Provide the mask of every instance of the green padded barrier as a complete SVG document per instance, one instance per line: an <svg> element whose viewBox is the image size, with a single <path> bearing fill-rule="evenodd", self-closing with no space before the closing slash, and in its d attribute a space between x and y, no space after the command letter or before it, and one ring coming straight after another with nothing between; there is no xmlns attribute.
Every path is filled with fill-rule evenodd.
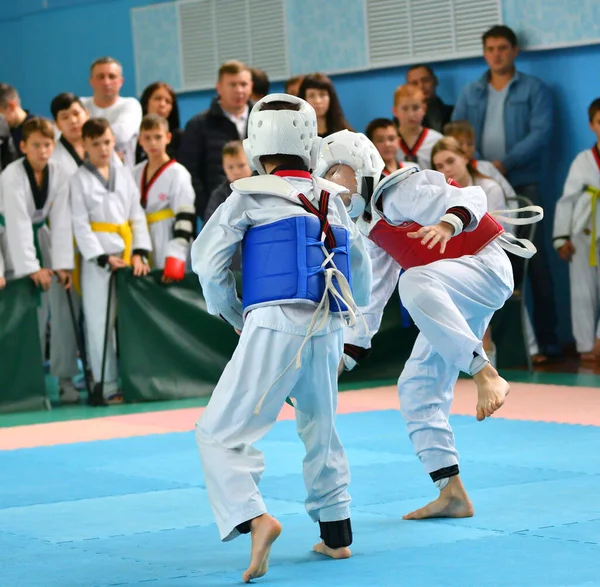
<svg viewBox="0 0 600 587"><path fill-rule="evenodd" d="M4 289L0 291L0 413L27 410L43 409L49 407L45 387L42 356L38 332L37 311L39 296L32 280L27 277L19 280L9 281Z"/></svg>

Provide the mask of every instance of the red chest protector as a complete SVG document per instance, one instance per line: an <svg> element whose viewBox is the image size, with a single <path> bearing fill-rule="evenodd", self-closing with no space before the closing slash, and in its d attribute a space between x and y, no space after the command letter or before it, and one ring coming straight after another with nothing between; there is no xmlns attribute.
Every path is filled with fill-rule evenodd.
<svg viewBox="0 0 600 587"><path fill-rule="evenodd" d="M475 255L504 232L504 228L488 213L483 216L475 230L468 232L462 232L457 236L450 239L443 254L438 243L431 249L426 245L421 244L421 239L408 238L407 233L418 231L422 226L415 222L405 222L398 226L391 225L376 212L377 217L369 232L369 238L385 251L404 269L425 265L443 259L453 259L468 255ZM455 187L461 187L458 183L451 179L447 182Z"/></svg>
<svg viewBox="0 0 600 587"><path fill-rule="evenodd" d="M381 219L373 226L369 234L369 238L390 255L404 269L428 264L443 259L452 259L467 255L475 255L504 232L503 227L490 215L486 213L479 223L476 229L470 232L462 232L457 236L450 239L443 254L440 251L439 243L430 250L427 245L421 245L421 239L408 238L407 233L418 231L422 226L414 222L408 222L398 226L393 226Z"/></svg>

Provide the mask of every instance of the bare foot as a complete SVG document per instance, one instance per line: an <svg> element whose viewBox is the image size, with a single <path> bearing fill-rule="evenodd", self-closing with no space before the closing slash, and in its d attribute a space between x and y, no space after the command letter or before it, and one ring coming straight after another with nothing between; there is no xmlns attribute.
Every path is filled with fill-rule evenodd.
<svg viewBox="0 0 600 587"><path fill-rule="evenodd" d="M478 388L478 400L476 410L477 421L481 421L490 416L504 404L504 400L510 391L510 387L507 381L502 378L491 364L488 364L479 372L472 376Z"/></svg>
<svg viewBox="0 0 600 587"><path fill-rule="evenodd" d="M249 583L253 579L264 576L268 570L268 559L272 545L279 536L282 528L278 520L268 514L264 514L255 518L251 522L251 538L252 542L250 567L243 573L242 578L245 583Z"/></svg>
<svg viewBox="0 0 600 587"><path fill-rule="evenodd" d="M348 547L330 548L322 541L313 546L313 551L324 555L334 559L345 559L350 558L351 552Z"/></svg>
<svg viewBox="0 0 600 587"><path fill-rule="evenodd" d="M425 506L404 516L403 519L410 520L433 518L457 518L472 517L474 514L474 508L463 486L459 476L454 476L449 479L448 485L440 491L439 497Z"/></svg>

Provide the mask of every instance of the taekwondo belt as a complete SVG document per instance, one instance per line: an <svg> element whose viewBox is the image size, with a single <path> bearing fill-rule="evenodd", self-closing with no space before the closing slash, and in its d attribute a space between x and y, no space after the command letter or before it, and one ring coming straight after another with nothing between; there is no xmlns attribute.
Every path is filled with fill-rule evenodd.
<svg viewBox="0 0 600 587"><path fill-rule="evenodd" d="M586 184L585 191L591 196L591 221L592 225L591 230L591 242L589 256L589 265L593 267L598 267L597 248L597 218L596 218L598 197L600 197L600 189L594 187Z"/></svg>
<svg viewBox="0 0 600 587"><path fill-rule="evenodd" d="M146 219L148 224L150 225L160 221L172 218L176 215L171 209L167 208L156 212L146 214Z"/></svg>
<svg viewBox="0 0 600 587"><path fill-rule="evenodd" d="M125 247L123 255L123 259L127 265L131 265L131 258L133 238L132 230L129 221L122 224L117 224L101 222L91 222L90 224L92 232L102 232L118 234L123 239Z"/></svg>

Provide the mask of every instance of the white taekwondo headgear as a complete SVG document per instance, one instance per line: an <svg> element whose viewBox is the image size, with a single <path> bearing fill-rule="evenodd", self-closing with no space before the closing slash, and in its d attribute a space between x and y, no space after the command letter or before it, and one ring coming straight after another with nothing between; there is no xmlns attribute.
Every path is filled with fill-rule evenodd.
<svg viewBox="0 0 600 587"><path fill-rule="evenodd" d="M348 130L343 130L332 134L323 139L320 156L315 172L317 176L324 177L331 168L341 164L346 165L353 169L356 173L357 193L352 194L352 199L348 209L349 215L354 218L360 216L371 197L375 186L379 182L385 164L375 146L364 134L352 132ZM331 177L330 180L335 182L335 177Z"/></svg>
<svg viewBox="0 0 600 587"><path fill-rule="evenodd" d="M316 113L310 104L301 98L286 94L269 94L256 103L249 114L248 131L248 138L243 141L244 149L250 165L260 173L264 175L265 171L260 161L260 157L267 155L292 155L300 157L310 171L316 166L321 140L318 136ZM298 110L263 110L263 106L273 102L286 102L293 105L298 105Z"/></svg>

